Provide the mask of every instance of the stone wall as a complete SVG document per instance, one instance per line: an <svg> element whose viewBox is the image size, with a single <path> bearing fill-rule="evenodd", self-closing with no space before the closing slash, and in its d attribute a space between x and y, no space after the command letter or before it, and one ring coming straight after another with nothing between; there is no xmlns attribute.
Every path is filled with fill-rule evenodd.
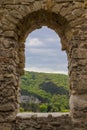
<svg viewBox="0 0 87 130"><path fill-rule="evenodd" d="M22 125L22 118L20 122L16 117L19 109L20 81L20 77L23 73L25 61L24 51L25 47L24 46L24 42L28 34L30 33L34 30L43 26L46 26L52 29L60 36L62 47L62 49L66 51L68 60L69 75L70 91L70 114L72 121L74 125L73 126L77 127L77 130L86 130L87 128L87 0L0 0L0 129L3 130L10 130L14 128L15 122L16 118L19 123L16 122L16 125ZM27 125L26 122L27 122L25 119L25 125ZM67 130L68 128L67 129L65 125L65 129ZM63 118L62 116L61 123ZM64 119L65 121L65 116Z"/></svg>
<svg viewBox="0 0 87 130"><path fill-rule="evenodd" d="M30 113L25 113L23 114L19 114L17 117L16 123L16 127L15 130L73 130L73 126L71 120L71 119L68 114L64 114L58 113L60 114L56 113L52 114L41 113L35 114L36 113L28 114Z"/></svg>

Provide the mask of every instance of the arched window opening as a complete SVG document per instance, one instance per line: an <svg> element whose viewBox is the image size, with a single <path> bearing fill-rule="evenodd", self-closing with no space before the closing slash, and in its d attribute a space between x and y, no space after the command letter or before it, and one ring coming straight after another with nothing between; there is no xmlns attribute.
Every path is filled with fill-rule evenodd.
<svg viewBox="0 0 87 130"><path fill-rule="evenodd" d="M34 31L27 37L25 44L25 73L23 77L22 75L21 82L21 100L20 109L21 111L38 112L65 112L69 110L69 94L68 79L67 72L68 74L67 63L67 58L66 53L61 51L61 47L60 40L59 36L52 30L44 26L42 28Z"/></svg>

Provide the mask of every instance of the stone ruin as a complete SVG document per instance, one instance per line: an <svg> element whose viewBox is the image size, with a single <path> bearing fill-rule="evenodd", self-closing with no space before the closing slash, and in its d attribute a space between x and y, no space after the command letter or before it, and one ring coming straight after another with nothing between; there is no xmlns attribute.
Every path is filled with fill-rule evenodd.
<svg viewBox="0 0 87 130"><path fill-rule="evenodd" d="M87 130L87 0L0 0L0 130ZM25 58L24 54L25 48L24 42L28 34L34 30L43 27L41 26L46 26L54 30L59 36L61 40L62 49L66 51L68 60L69 79L70 91L70 114L57 114L56 116L53 114L38 114L40 113L34 114L35 113L29 114L18 114L19 110L19 106L20 84L20 76L23 75L24 70Z"/></svg>

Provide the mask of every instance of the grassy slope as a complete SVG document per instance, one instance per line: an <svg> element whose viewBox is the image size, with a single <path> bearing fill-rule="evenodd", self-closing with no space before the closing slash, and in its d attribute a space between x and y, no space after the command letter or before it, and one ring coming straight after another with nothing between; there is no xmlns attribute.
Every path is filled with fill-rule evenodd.
<svg viewBox="0 0 87 130"><path fill-rule="evenodd" d="M61 105L62 103L67 104L69 96L69 91L68 93L69 89L68 80L68 76L63 74L56 74L42 73L32 72L28 72L26 71L24 76L21 77L22 81L21 79L21 84L22 94L26 93L24 94L28 95L29 94L34 96L40 99L42 102L46 103L55 104L53 103L58 104L60 102Z"/></svg>
<svg viewBox="0 0 87 130"><path fill-rule="evenodd" d="M32 92L36 94L41 94L38 92L49 93L47 92L42 89L41 88L41 84L52 83L55 85L53 87L57 86L58 87L62 87L63 89L64 91L64 89L68 91L69 90L68 83L68 76L63 74L53 74L49 73L51 74L47 73L42 73L32 72L28 72L26 71L24 76L22 76L21 80L22 78L21 87L22 89L26 89L27 91ZM52 86L51 87L52 89ZM50 88L49 89L50 91Z"/></svg>

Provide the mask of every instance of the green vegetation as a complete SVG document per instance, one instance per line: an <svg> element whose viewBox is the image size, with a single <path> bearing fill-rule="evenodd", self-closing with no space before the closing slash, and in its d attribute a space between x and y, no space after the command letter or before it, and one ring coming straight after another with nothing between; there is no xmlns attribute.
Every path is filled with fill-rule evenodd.
<svg viewBox="0 0 87 130"><path fill-rule="evenodd" d="M34 97L34 100L32 100L32 98L24 102L21 102L21 111L25 111L42 112L65 112L69 111L69 89L68 80L68 76L63 74L55 74L43 73L31 72L25 71L24 77L23 75L21 78L21 95L32 97ZM37 103L36 101L35 103L35 99L38 99Z"/></svg>

